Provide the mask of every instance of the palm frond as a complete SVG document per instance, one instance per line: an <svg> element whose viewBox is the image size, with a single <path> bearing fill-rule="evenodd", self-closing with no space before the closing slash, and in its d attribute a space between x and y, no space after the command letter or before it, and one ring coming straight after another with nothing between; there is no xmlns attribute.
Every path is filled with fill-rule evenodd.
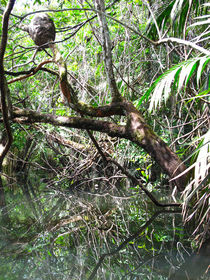
<svg viewBox="0 0 210 280"><path fill-rule="evenodd" d="M206 55L207 56L198 57L188 60L177 65L173 67L160 76L141 98L138 104L138 107L144 101L148 101L149 97L154 89L151 99L149 109L151 112L153 108L155 109L162 103L163 99L166 103L172 91L173 86L179 91L184 87L186 87L190 79L197 69L197 84L199 87L199 82L203 71L210 60L210 56Z"/></svg>
<svg viewBox="0 0 210 280"><path fill-rule="evenodd" d="M205 12L208 14L205 14L195 17L194 20L198 21L194 23L189 26L188 28L190 28L194 26L202 25L207 24L209 25L210 23L210 14L209 16L208 11ZM210 4L208 3L206 3L201 6L205 7L210 7Z"/></svg>
<svg viewBox="0 0 210 280"><path fill-rule="evenodd" d="M199 14L200 14L199 11L202 6L202 4L208 7L208 3L207 5L203 4L204 0L174 0L165 6L165 8L160 11L155 12L156 16L156 21L160 30L162 30L162 34L169 26L173 27L171 31L174 37L175 36L180 36L183 32L185 24L188 19L187 15L191 6L195 16ZM153 21L152 16L151 18L147 24L146 31L148 36L153 39L157 39L157 30Z"/></svg>
<svg viewBox="0 0 210 280"><path fill-rule="evenodd" d="M171 18L173 22L179 13L180 14L182 10L182 5L183 7L184 0L176 0L173 6L171 13Z"/></svg>
<svg viewBox="0 0 210 280"><path fill-rule="evenodd" d="M194 179L188 184L183 193L183 213L184 221L187 222L189 221L196 215L199 222L198 225L193 234L195 234L202 225L204 221L208 219L209 212L210 208L209 203L209 181L210 173L209 175L210 163L210 130L202 138L201 143L200 141L201 146L197 148L198 152L197 158L195 162L192 166L194 167ZM188 210L190 205L194 204L192 212Z"/></svg>
<svg viewBox="0 0 210 280"><path fill-rule="evenodd" d="M156 21L158 25L158 27L162 29L163 30L165 30L166 26L170 19L170 15L174 5L175 1L173 1L168 4L165 8L155 12L156 17ZM146 28L146 32L149 37L155 40L157 36L157 30L155 25L153 21L153 18L151 17L148 22Z"/></svg>
<svg viewBox="0 0 210 280"><path fill-rule="evenodd" d="M209 163L210 157L210 129L204 136L203 144L201 148L200 149L196 162L195 171L195 187L198 187L199 183L204 179L210 166L210 161Z"/></svg>

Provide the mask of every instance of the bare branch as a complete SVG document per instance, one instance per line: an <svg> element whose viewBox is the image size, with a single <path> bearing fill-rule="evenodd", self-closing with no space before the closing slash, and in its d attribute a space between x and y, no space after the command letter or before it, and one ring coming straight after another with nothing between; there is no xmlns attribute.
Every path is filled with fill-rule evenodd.
<svg viewBox="0 0 210 280"><path fill-rule="evenodd" d="M8 81L8 84L15 83L13 82L19 81L25 79L34 75L40 70L41 70L43 65L50 63L52 63L55 61L48 60L46 61L44 61L41 63L35 68L33 68L33 70L29 73L21 77Z"/></svg>

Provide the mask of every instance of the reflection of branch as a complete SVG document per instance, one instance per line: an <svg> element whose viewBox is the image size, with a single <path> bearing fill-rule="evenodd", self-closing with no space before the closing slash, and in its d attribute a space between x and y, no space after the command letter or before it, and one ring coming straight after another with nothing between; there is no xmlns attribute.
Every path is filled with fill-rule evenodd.
<svg viewBox="0 0 210 280"><path fill-rule="evenodd" d="M153 215L145 224L145 225L141 227L138 231L129 237L123 242L114 250L111 251L111 252L103 254L100 258L94 269L88 279L89 280L94 279L95 276L99 267L100 267L103 261L107 256L111 256L118 253L121 249L122 249L131 241L136 238L157 218L157 216L163 213L181 213L177 211L159 211L154 214Z"/></svg>
<svg viewBox="0 0 210 280"><path fill-rule="evenodd" d="M161 39L161 35L160 30L157 23L156 19L152 10L148 1L147 0L142 2L146 2L145 3L150 13L153 20L158 34L159 40Z"/></svg>

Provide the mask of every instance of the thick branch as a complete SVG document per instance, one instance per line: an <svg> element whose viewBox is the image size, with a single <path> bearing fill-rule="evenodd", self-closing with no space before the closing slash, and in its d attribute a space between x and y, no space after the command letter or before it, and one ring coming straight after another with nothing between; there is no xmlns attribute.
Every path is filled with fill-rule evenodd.
<svg viewBox="0 0 210 280"><path fill-rule="evenodd" d="M77 117L71 117L57 116L49 114L41 114L41 113L30 110L29 110L18 109L13 111L13 117L12 121L18 123L26 124L39 123L46 123L51 124L57 126L62 126L71 128L86 129L103 132L113 137L116 137L125 138L129 139L129 135L127 135L125 126L118 125L111 122L106 121L102 121L96 120Z"/></svg>
<svg viewBox="0 0 210 280"><path fill-rule="evenodd" d="M154 132L147 124L144 120L139 111L135 108L133 104L128 101L126 105L126 110L128 119L127 128L127 132L130 136L131 140L136 143L149 153L152 158L158 163L165 172L167 174L172 178L185 171L186 167L178 157L166 144L161 138L154 133ZM186 175L183 175L175 180L176 185L180 191L184 190L186 181Z"/></svg>
<svg viewBox="0 0 210 280"><path fill-rule="evenodd" d="M11 130L8 118L8 108L9 104L7 104L6 99L6 97L8 102L9 98L9 91L7 83L5 78L4 71L4 65L3 60L4 62L4 56L7 42L8 32L8 27L9 17L12 10L15 2L14 0L10 0L7 6L3 16L2 27L2 35L0 47L0 82L1 100L2 112L4 125L6 129L7 135L8 137L7 142L1 155L0 156L0 171L1 173L2 163L4 158L9 150L10 147L13 139Z"/></svg>
<svg viewBox="0 0 210 280"><path fill-rule="evenodd" d="M26 124L37 123L48 123L57 126L63 126L71 128L75 128L102 132L114 137L124 138L132 141L141 147L160 165L164 172L172 178L180 174L185 170L185 166L175 153L171 150L161 138L156 135L153 131L146 123L141 115L132 103L127 102L121 105L127 113L128 121L127 125L123 126L110 122L84 118L74 117L64 117L47 114L41 114L35 111L18 109L13 111L13 121L18 123ZM180 191L184 190L186 178L184 175L175 180L176 185Z"/></svg>

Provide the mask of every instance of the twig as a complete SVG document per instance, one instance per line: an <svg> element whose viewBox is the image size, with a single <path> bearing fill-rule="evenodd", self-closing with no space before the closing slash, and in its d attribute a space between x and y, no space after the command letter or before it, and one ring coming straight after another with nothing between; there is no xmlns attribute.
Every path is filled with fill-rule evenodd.
<svg viewBox="0 0 210 280"><path fill-rule="evenodd" d="M33 72L28 74L27 74L21 77L8 81L8 84L14 83L14 82L22 80L34 75L41 69L43 65L50 63L54 63L54 61L50 60L46 60L48 61L41 62L37 67L30 70L30 72Z"/></svg>

